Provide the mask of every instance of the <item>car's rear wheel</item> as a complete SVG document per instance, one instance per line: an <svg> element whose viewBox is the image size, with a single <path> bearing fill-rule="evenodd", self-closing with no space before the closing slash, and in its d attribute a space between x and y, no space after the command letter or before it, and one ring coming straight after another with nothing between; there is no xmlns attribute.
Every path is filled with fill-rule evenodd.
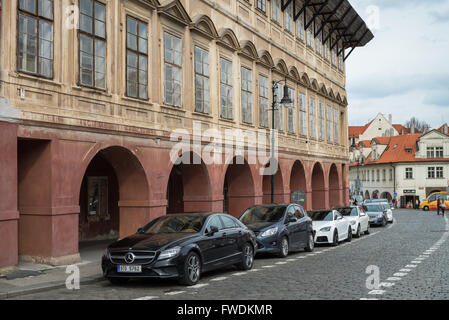
<svg viewBox="0 0 449 320"><path fill-rule="evenodd" d="M371 234L370 233L370 225L368 222L367 230L365 231L365 235Z"/></svg>
<svg viewBox="0 0 449 320"><path fill-rule="evenodd" d="M348 235L346 240L347 242L351 242L352 240L352 229L350 226L348 229Z"/></svg>
<svg viewBox="0 0 449 320"><path fill-rule="evenodd" d="M284 258L288 256L289 250L289 245L288 238L285 236L284 236L281 241L279 257Z"/></svg>
<svg viewBox="0 0 449 320"><path fill-rule="evenodd" d="M355 236L356 238L360 238L361 234L361 230L360 223L357 228L357 231Z"/></svg>
<svg viewBox="0 0 449 320"><path fill-rule="evenodd" d="M201 274L201 262L200 258L198 254L192 251L187 256L185 260L184 267L184 274L180 281L182 284L190 286L197 284L200 278Z"/></svg>
<svg viewBox="0 0 449 320"><path fill-rule="evenodd" d="M248 243L246 243L243 248L242 261L238 266L241 270L249 270L253 267L254 259L254 250L252 245Z"/></svg>
<svg viewBox="0 0 449 320"><path fill-rule="evenodd" d="M116 285L121 285L126 284L129 280L129 278L121 277L119 278L108 278L108 280L109 280L111 284Z"/></svg>
<svg viewBox="0 0 449 320"><path fill-rule="evenodd" d="M305 251L310 252L312 252L314 249L314 236L312 232L310 232L309 235L307 246L306 245Z"/></svg>
<svg viewBox="0 0 449 320"><path fill-rule="evenodd" d="M429 207L428 206L424 206L423 209L425 211L429 211Z"/></svg>
<svg viewBox="0 0 449 320"><path fill-rule="evenodd" d="M332 246L337 246L339 242L338 232L335 230L334 232Z"/></svg>
<svg viewBox="0 0 449 320"><path fill-rule="evenodd" d="M382 227L385 227L387 223L387 219L385 218L383 218L382 225Z"/></svg>

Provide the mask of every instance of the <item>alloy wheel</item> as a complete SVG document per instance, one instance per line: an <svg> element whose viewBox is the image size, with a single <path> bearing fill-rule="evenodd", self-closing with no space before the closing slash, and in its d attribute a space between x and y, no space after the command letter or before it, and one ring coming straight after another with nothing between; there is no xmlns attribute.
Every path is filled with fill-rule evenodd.
<svg viewBox="0 0 449 320"><path fill-rule="evenodd" d="M200 262L198 257L196 256L198 255L191 255L188 260L188 271L189 279L193 282L197 282L199 278L200 274Z"/></svg>
<svg viewBox="0 0 449 320"><path fill-rule="evenodd" d="M253 250L251 246L250 245L246 245L244 249L244 257L246 265L247 268L251 268L252 265L254 260Z"/></svg>

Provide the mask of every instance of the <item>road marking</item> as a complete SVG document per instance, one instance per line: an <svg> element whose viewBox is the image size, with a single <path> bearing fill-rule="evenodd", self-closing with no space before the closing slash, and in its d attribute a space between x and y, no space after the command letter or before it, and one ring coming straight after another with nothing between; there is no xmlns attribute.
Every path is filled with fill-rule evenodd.
<svg viewBox="0 0 449 320"><path fill-rule="evenodd" d="M407 275L407 273L400 272L396 272L398 273L393 274L393 276L398 277L403 277Z"/></svg>
<svg viewBox="0 0 449 320"><path fill-rule="evenodd" d="M215 278L210 280L211 281L222 281L228 279L228 277L219 277Z"/></svg>
<svg viewBox="0 0 449 320"><path fill-rule="evenodd" d="M410 262L413 264L419 264L423 262L421 261L415 260Z"/></svg>
<svg viewBox="0 0 449 320"><path fill-rule="evenodd" d="M206 283L202 284L197 284L193 286L188 287L188 288L195 289L201 288L210 285Z"/></svg>
<svg viewBox="0 0 449 320"><path fill-rule="evenodd" d="M261 270L259 269L253 269L249 270L249 272L256 272Z"/></svg>
<svg viewBox="0 0 449 320"><path fill-rule="evenodd" d="M132 300L148 300L157 299L160 297L156 296L144 296L146 297L142 297L134 299Z"/></svg>
<svg viewBox="0 0 449 320"><path fill-rule="evenodd" d="M383 295L385 292L385 290L373 290L367 293L370 295Z"/></svg>
<svg viewBox="0 0 449 320"><path fill-rule="evenodd" d="M247 273L245 272L240 272L232 274L234 276L239 276L244 275Z"/></svg>
<svg viewBox="0 0 449 320"><path fill-rule="evenodd" d="M378 285L381 287L391 287L395 285L395 283L389 282L383 282Z"/></svg>
<svg viewBox="0 0 449 320"><path fill-rule="evenodd" d="M295 261L295 259L290 259L292 258L285 260L289 262Z"/></svg>
<svg viewBox="0 0 449 320"><path fill-rule="evenodd" d="M265 266L262 266L262 268L272 268L275 266L273 265L269 265Z"/></svg>
<svg viewBox="0 0 449 320"><path fill-rule="evenodd" d="M403 268L405 269L401 269L398 271L403 272L410 272L413 270L409 269Z"/></svg>
<svg viewBox="0 0 449 320"><path fill-rule="evenodd" d="M164 294L167 295L171 295L169 296L181 294L187 292L185 291L171 291L173 292L168 292Z"/></svg>
<svg viewBox="0 0 449 320"><path fill-rule="evenodd" d="M415 268L418 266L413 264L409 264L404 267L406 268Z"/></svg>
<svg viewBox="0 0 449 320"><path fill-rule="evenodd" d="M403 279L399 277L398 277L390 277L386 280L389 281L399 281Z"/></svg>
<svg viewBox="0 0 449 320"><path fill-rule="evenodd" d="M287 262L277 262L276 265L282 265L287 264Z"/></svg>
<svg viewBox="0 0 449 320"><path fill-rule="evenodd" d="M360 300L379 300L376 298L360 298Z"/></svg>

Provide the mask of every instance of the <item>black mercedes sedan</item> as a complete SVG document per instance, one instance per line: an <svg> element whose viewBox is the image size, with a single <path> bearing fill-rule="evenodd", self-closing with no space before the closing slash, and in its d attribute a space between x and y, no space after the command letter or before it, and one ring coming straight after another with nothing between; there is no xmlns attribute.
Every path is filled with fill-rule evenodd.
<svg viewBox="0 0 449 320"><path fill-rule="evenodd" d="M253 230L257 237L257 253L273 253L285 258L293 250L303 249L309 252L313 251L314 247L314 237L312 224L312 220L307 215L303 207L297 204L273 204L271 205L259 205L248 208L241 216L239 220L252 230Z"/></svg>
<svg viewBox="0 0 449 320"><path fill-rule="evenodd" d="M124 283L132 278L174 278L186 285L195 285L203 272L222 267L235 264L242 270L250 270L253 265L255 250L257 246L254 233L238 220L230 215L221 213L188 213L182 214L169 215L157 218L139 230L136 234L117 241L108 246L102 257L102 265L103 275L114 284Z"/></svg>

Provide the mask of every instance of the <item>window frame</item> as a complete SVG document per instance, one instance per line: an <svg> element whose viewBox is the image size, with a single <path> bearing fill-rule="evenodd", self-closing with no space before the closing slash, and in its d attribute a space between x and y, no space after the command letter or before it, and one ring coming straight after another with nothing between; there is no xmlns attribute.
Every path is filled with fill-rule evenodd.
<svg viewBox="0 0 449 320"><path fill-rule="evenodd" d="M163 83L163 104L168 106L182 110L183 108L184 73L183 62L183 40L182 36L178 36L177 34L173 33L168 30L162 30L162 43L163 43L162 47L163 75L162 79ZM172 103L167 103L166 88L167 73L166 70L168 64L173 68L177 68L180 69L181 80L180 89L180 104L179 106L175 104L172 95ZM173 62L166 61L166 56L165 37L167 34L171 38L172 46L174 37L180 41L180 65L178 65L174 62L175 58L173 55ZM175 51L174 47L171 50L173 54ZM172 80L174 85L175 80L173 76ZM173 85L173 90L172 94L175 93ZM172 77L174 74L172 72Z"/></svg>
<svg viewBox="0 0 449 320"><path fill-rule="evenodd" d="M241 122L248 125L252 125L254 123L253 116L253 82L253 69L249 68L242 64L240 69L241 75L241 81L240 86L241 84L241 97L240 101L241 109ZM244 117L243 108L244 108L243 99L244 94L247 100L246 111L246 117ZM243 82L244 84L244 79L243 75L244 71L249 76L246 80L246 89L244 89ZM249 116L248 115L248 107L250 108L249 112ZM247 121L248 117L249 117L249 122ZM248 85L250 86L248 89ZM250 100L247 99L250 98Z"/></svg>
<svg viewBox="0 0 449 320"><path fill-rule="evenodd" d="M149 48L148 50L149 40L148 33L149 27L149 23L144 21L129 14L125 15L126 21L126 46L125 48L126 52L125 61L126 59L125 66L125 96L130 98L142 100L149 101L149 83L148 79L149 73ZM129 95L128 90L128 50L137 55L137 65L138 63L137 72L138 70L137 79L137 97ZM146 98L141 98L140 96L139 67L140 55L145 56L147 60L146 76L147 80L146 87ZM129 17L137 22L137 50L131 49L128 46L128 21ZM147 54L139 52L139 23L145 24L147 27L147 32L146 36L147 44Z"/></svg>
<svg viewBox="0 0 449 320"><path fill-rule="evenodd" d="M20 0L18 0L16 10L17 8L16 21L17 26L16 29L17 33L16 42L16 68L17 72L49 80L53 80L55 76L55 70L54 65L55 57L54 53L55 53L54 43L55 37L55 4L54 0L51 0L52 4L52 19L45 17L39 15L39 0L34 0L36 10L36 14L31 13L28 11L20 9ZM36 71L35 73L25 70L19 69L20 43L20 16L21 14L28 17L32 18L36 20ZM52 28L52 51L51 68L52 74L50 77L43 75L40 71L39 54L40 30L39 25L40 19L48 23L51 22Z"/></svg>
<svg viewBox="0 0 449 320"><path fill-rule="evenodd" d="M194 43L193 48L194 53L193 55L194 91L194 112L209 115L211 112L211 103L210 98L211 94L210 77L210 54L208 50ZM197 110L197 96L196 92L197 92L196 80L197 76L201 77L202 81L202 94L203 96L201 102L202 110ZM196 56L197 58L196 51L198 48L201 53L201 64L203 69L201 73L198 72L196 68ZM204 53L208 54L207 55L208 75L204 74L204 68L205 62L204 64L203 57ZM207 79L209 91L208 89L208 99L206 99L205 90L205 81ZM208 100L207 113L205 110L205 104L206 100Z"/></svg>
<svg viewBox="0 0 449 320"><path fill-rule="evenodd" d="M234 120L234 94L233 71L233 64L232 60L224 57L220 56L219 61L219 70L220 74L219 81L219 88L220 96L219 109L220 119L229 120ZM226 113L230 112L231 117L223 116L223 107L221 97L222 99L222 86L223 86L230 90L231 94L231 98L230 100L231 106L226 105ZM222 61L224 61L230 72L229 83L223 81L222 76ZM225 71L226 77L229 76Z"/></svg>
<svg viewBox="0 0 449 320"><path fill-rule="evenodd" d="M77 30L78 42L78 85L84 87L96 90L107 91L108 86L107 83L107 56L108 58L107 41L108 36L107 31L107 4L101 1L97 0L92 0L92 34L82 30L80 25ZM84 35L92 39L92 70L93 76L92 81L93 85L87 85L82 83L81 64L81 36ZM105 58L105 87L103 88L95 86L95 75L96 71L95 66L95 40L99 40L104 41L105 45ZM105 12L105 34L103 39L95 34L95 3L97 3L104 6ZM83 0L78 0L79 8L79 21L81 21L81 1Z"/></svg>
<svg viewBox="0 0 449 320"><path fill-rule="evenodd" d="M269 102L269 77L263 74L259 74L258 90L258 94L259 118L259 127L266 128L268 128L270 124L269 121L269 111L270 107ZM262 100L266 101L266 106L267 106L266 110L262 111L261 106L262 108L261 102ZM261 79L263 78L266 79L266 87L262 87L262 83ZM262 88L267 91L266 92L266 96L265 97L262 93ZM263 115L263 124L262 121L262 113ZM265 120L266 118L266 122L265 124Z"/></svg>

